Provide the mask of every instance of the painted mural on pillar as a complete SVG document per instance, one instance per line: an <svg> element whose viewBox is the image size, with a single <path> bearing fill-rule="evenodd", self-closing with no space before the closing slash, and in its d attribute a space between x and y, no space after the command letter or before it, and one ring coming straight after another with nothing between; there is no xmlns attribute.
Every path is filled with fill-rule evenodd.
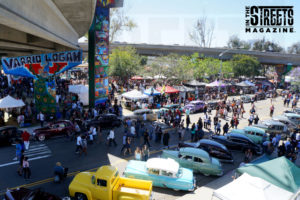
<svg viewBox="0 0 300 200"><path fill-rule="evenodd" d="M109 91L108 71L109 57L109 9L108 4L109 6L114 1L97 1L97 5L95 15L95 43L96 41L95 50L95 105L105 102L107 100Z"/></svg>
<svg viewBox="0 0 300 200"><path fill-rule="evenodd" d="M115 0L97 0L97 6L105 7L109 7L114 5L115 4Z"/></svg>
<svg viewBox="0 0 300 200"><path fill-rule="evenodd" d="M38 55L34 55L11 58L2 58L2 63L3 69L5 73L17 76L28 77L35 79L34 84L35 104L38 112L41 111L48 114L55 114L56 110L56 99L55 80L55 76L82 63L82 50L76 50L74 51L63 52L44 54Z"/></svg>

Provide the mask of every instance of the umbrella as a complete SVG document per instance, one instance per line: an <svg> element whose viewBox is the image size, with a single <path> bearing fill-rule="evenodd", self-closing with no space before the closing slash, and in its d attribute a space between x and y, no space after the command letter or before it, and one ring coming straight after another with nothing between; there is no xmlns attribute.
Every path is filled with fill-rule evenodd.
<svg viewBox="0 0 300 200"><path fill-rule="evenodd" d="M200 82L196 80L191 80L193 81L190 81L184 85L186 85L195 87L199 86L197 87L204 86L206 85L206 83Z"/></svg>
<svg viewBox="0 0 300 200"><path fill-rule="evenodd" d="M158 75L154 76L154 79L166 79L166 77L162 75Z"/></svg>
<svg viewBox="0 0 300 200"><path fill-rule="evenodd" d="M176 89L170 86L164 86L166 87L161 88L163 87L157 87L156 90L158 91L162 91L163 88L164 91L163 92L171 94L172 93L179 93L179 90Z"/></svg>
<svg viewBox="0 0 300 200"><path fill-rule="evenodd" d="M134 76L130 79L133 80L143 80L143 77L139 76Z"/></svg>
<svg viewBox="0 0 300 200"><path fill-rule="evenodd" d="M245 81L244 82L250 86L255 86L255 84L247 80Z"/></svg>
<svg viewBox="0 0 300 200"><path fill-rule="evenodd" d="M162 94L153 88L149 88L145 90L144 93L145 94L151 96L156 96Z"/></svg>
<svg viewBox="0 0 300 200"><path fill-rule="evenodd" d="M195 89L184 86L175 86L173 87L181 92L194 92L195 90Z"/></svg>
<svg viewBox="0 0 300 200"><path fill-rule="evenodd" d="M6 98L0 99L0 108L12 108L21 107L25 106L24 102L22 100L18 100L8 95L9 96L4 97Z"/></svg>
<svg viewBox="0 0 300 200"><path fill-rule="evenodd" d="M122 94L123 97L129 99L134 100L145 99L149 98L148 96L137 90L133 90Z"/></svg>
<svg viewBox="0 0 300 200"><path fill-rule="evenodd" d="M215 81L206 85L208 87L218 87L219 86L224 87L227 85L221 81Z"/></svg>

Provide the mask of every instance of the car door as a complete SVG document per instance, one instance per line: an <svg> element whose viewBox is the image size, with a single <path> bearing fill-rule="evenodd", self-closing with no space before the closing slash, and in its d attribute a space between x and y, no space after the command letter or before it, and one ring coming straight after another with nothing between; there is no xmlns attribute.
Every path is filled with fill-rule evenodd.
<svg viewBox="0 0 300 200"><path fill-rule="evenodd" d="M193 168L192 168L193 170L198 172L205 173L205 174L208 173L208 168L206 163L199 157L194 156L193 159Z"/></svg>
<svg viewBox="0 0 300 200"><path fill-rule="evenodd" d="M180 159L180 164L182 167L189 168L193 168L193 157L189 155L182 155Z"/></svg>

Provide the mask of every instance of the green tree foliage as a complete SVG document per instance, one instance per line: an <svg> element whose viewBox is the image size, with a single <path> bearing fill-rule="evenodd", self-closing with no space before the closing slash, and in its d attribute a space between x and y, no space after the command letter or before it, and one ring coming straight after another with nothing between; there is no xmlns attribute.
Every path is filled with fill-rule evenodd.
<svg viewBox="0 0 300 200"><path fill-rule="evenodd" d="M136 54L136 50L132 47L128 46L124 47L119 47L113 50L110 56L109 63L109 75L113 76L117 76L124 81L127 80L139 72L141 68L140 65L140 57Z"/></svg>
<svg viewBox="0 0 300 200"><path fill-rule="evenodd" d="M274 42L265 40L265 38L261 39L259 39L254 42L252 48L252 50L262 51L277 52L284 52L284 49L278 44Z"/></svg>
<svg viewBox="0 0 300 200"><path fill-rule="evenodd" d="M232 69L235 77L241 76L245 76L249 77L250 76L254 76L259 75L260 64L257 58L251 56L245 55L234 55L231 61L233 69L232 67Z"/></svg>
<svg viewBox="0 0 300 200"><path fill-rule="evenodd" d="M291 46L288 48L288 53L296 54L300 54L300 42L296 42L298 43L295 43Z"/></svg>
<svg viewBox="0 0 300 200"><path fill-rule="evenodd" d="M251 47L250 43L239 39L237 35L234 35L230 37L228 42L227 44L228 48L235 49L244 49L249 50Z"/></svg>

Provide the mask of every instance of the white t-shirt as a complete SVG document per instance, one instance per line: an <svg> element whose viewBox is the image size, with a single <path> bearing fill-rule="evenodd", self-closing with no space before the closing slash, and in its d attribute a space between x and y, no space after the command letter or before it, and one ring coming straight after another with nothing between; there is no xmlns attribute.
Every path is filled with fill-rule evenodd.
<svg viewBox="0 0 300 200"><path fill-rule="evenodd" d="M134 135L135 135L135 127L133 126L132 125L130 131L131 129L131 134Z"/></svg>
<svg viewBox="0 0 300 200"><path fill-rule="evenodd" d="M146 121L147 120L147 116L145 112L143 115L143 120Z"/></svg>
<svg viewBox="0 0 300 200"><path fill-rule="evenodd" d="M112 130L110 130L110 135L109 133L108 139L114 139L114 131Z"/></svg>
<svg viewBox="0 0 300 200"><path fill-rule="evenodd" d="M76 144L79 146L81 145L82 141L81 136L79 136L78 135Z"/></svg>

